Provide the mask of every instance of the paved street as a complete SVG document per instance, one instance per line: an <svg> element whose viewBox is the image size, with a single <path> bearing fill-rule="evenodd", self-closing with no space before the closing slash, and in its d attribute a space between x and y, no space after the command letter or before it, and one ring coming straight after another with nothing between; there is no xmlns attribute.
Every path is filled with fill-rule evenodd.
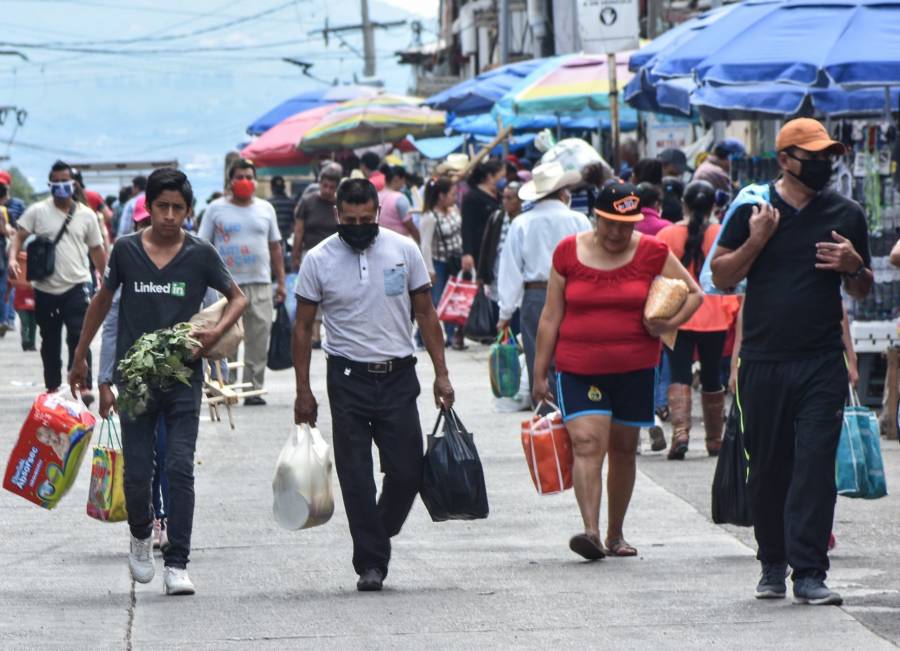
<svg viewBox="0 0 900 651"><path fill-rule="evenodd" d="M461 420L473 431L485 468L492 513L487 521L432 523L420 501L394 545L394 558L383 594L357 594L350 560L351 545L339 492L333 520L310 531L288 532L277 527L271 515L271 482L275 459L292 426L293 381L291 372L270 373L269 408L239 408L237 430L203 419L197 457L197 502L191 572L199 593L193 597L171 598L162 595L160 564L153 584L133 586L126 567L127 526L94 522L84 514L89 474L87 462L70 494L55 511L46 512L4 490L0 498L0 649L104 648L502 648L790 648L881 649L900 642L900 575L896 496L872 502L839 500L831 585L846 597L843 608L800 607L784 602L758 602L751 597L758 573L749 530L714 526L709 519L709 487L715 463L703 455L701 434L688 460L679 464L646 452L639 460L639 475L625 533L640 552L639 558L583 563L567 550L567 539L580 528L573 494L537 497L528 475L519 439L520 414L492 414L485 348L473 346L470 351L449 353ZM38 355L19 353L18 341L9 335L0 342L2 445L2 465L41 381ZM320 400L321 429L330 440L330 421L324 393L323 357L318 354L314 366L314 389ZM420 405L426 430L436 415L430 399L430 366L425 359L419 370L424 390ZM900 491L900 445L885 443L889 488Z"/></svg>

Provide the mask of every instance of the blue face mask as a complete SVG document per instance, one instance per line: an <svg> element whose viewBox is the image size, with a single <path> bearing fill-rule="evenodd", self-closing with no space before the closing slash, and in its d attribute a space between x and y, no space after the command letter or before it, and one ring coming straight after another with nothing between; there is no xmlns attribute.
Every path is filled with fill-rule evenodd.
<svg viewBox="0 0 900 651"><path fill-rule="evenodd" d="M54 198L67 199L73 196L74 192L74 181L66 181L64 182L51 182L50 184L51 193Z"/></svg>

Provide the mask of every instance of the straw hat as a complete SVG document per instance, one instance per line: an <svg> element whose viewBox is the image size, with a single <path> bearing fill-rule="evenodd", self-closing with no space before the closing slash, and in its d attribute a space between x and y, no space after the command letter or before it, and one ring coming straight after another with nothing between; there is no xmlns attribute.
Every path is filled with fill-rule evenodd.
<svg viewBox="0 0 900 651"><path fill-rule="evenodd" d="M532 172L532 179L523 185L520 189L518 195L523 201L537 201L564 188L573 186L581 182L581 172L574 170L567 172L559 162L551 162L534 168Z"/></svg>

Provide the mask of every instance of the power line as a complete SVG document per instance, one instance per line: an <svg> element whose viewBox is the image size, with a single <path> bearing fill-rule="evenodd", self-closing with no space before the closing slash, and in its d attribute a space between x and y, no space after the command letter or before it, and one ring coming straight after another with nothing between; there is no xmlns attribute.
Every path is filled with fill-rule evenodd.
<svg viewBox="0 0 900 651"><path fill-rule="evenodd" d="M20 43L0 41L0 45L6 45L17 47L54 50L59 51L83 51L64 48L98 45L110 46L115 45L127 45L139 43L165 42L190 38L223 30L271 15L294 5L298 0L291 0L258 13L233 19L219 24L186 32L161 36L148 35L123 39L75 41L52 41L41 43Z"/></svg>

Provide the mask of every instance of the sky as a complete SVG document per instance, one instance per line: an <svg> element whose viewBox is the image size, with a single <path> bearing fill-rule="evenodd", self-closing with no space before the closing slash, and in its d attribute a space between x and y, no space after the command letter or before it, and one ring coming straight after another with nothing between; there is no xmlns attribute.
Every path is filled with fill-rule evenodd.
<svg viewBox="0 0 900 651"><path fill-rule="evenodd" d="M37 190L45 189L48 166L57 158L73 161L105 161L177 159L190 178L201 201L219 187L225 154L247 140L245 126L286 98L334 80L347 83L362 74L361 37L356 33L346 34L344 45L332 38L326 48L321 36L308 33L316 29L360 22L354 0L189 0L4 0L0 51L18 50L29 59L0 54L0 107L13 105L29 112L23 127L9 117L0 128L0 156L10 156L0 167L15 165L23 171ZM406 93L411 69L397 64L393 52L414 42L409 25L376 31L377 72L389 92ZM425 43L434 38L438 0L370 0L370 17L375 21L422 20ZM303 76L299 68L280 61L285 56L312 62L315 80ZM113 187L96 187L107 194Z"/></svg>

